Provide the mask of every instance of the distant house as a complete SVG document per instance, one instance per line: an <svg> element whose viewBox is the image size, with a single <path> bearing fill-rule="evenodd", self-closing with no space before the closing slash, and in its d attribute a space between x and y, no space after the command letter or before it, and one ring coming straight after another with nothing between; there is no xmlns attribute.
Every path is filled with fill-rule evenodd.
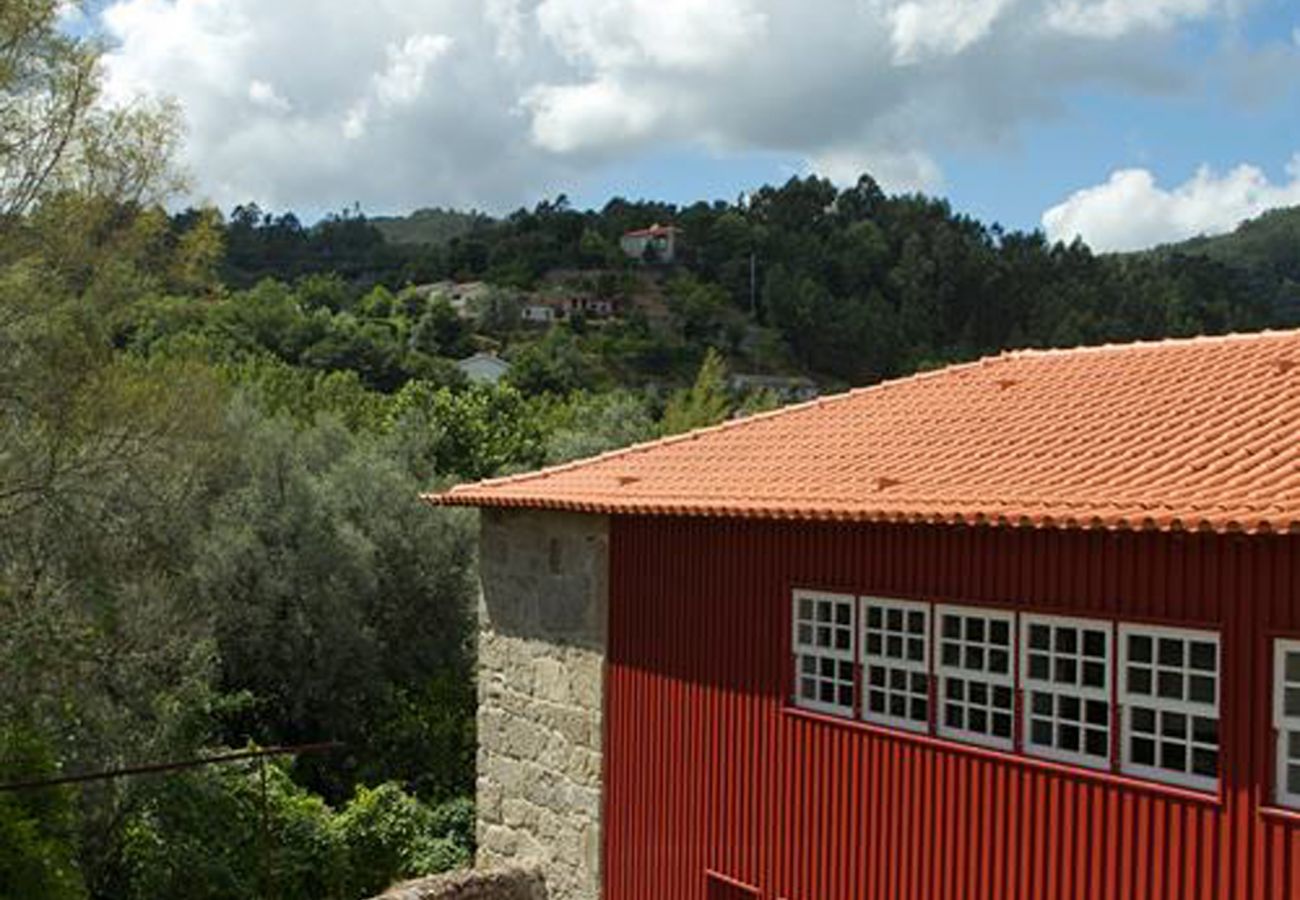
<svg viewBox="0 0 1300 900"><path fill-rule="evenodd" d="M526 304L521 311L521 317L524 322L538 324L550 324L557 320L557 311L553 306L546 303L536 302Z"/></svg>
<svg viewBox="0 0 1300 900"><path fill-rule="evenodd" d="M473 312L471 304L489 293L491 289L485 282L479 281L457 283L449 279L415 286L412 290L419 296L432 300L444 300L463 318L472 317Z"/></svg>
<svg viewBox="0 0 1300 900"><path fill-rule="evenodd" d="M761 391L769 391L782 399L790 401L804 401L814 399L819 393L816 384L808 378L785 376L735 373L730 377L729 384L732 390L741 393Z"/></svg>
<svg viewBox="0 0 1300 900"><path fill-rule="evenodd" d="M675 261L679 231L676 227L655 224L647 228L625 232L620 241L620 246L625 255L632 259L645 260L647 249L652 249L655 260L664 263L671 263Z"/></svg>
<svg viewBox="0 0 1300 900"><path fill-rule="evenodd" d="M492 353L478 353L456 363L457 368L465 375L471 383L496 385L510 370L510 364Z"/></svg>

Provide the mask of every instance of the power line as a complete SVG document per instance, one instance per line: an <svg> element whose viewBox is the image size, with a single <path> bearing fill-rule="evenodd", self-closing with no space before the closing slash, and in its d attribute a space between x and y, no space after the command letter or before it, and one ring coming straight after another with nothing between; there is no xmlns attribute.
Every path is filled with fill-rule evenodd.
<svg viewBox="0 0 1300 900"><path fill-rule="evenodd" d="M152 774L274 756L324 752L342 747L342 742L329 741L298 745L286 745L235 752L188 760L154 763L130 767L27 781L0 784L0 793L37 789L67 784L75 784L148 774Z"/></svg>

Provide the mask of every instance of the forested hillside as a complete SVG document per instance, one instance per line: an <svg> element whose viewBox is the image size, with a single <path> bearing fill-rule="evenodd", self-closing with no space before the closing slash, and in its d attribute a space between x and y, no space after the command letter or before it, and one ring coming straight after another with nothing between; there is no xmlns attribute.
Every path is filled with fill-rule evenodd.
<svg viewBox="0 0 1300 900"><path fill-rule="evenodd" d="M1293 318L1294 246L1242 232L1241 250L1205 252L1198 246L1110 258L972 221L933 197L885 195L868 175L846 191L813 177L758 189L741 201L675 205L614 200L598 211L575 210L561 197L499 219L437 210L378 225L354 210L308 225L287 211L174 209L179 176L172 162L183 111L164 106L112 112L97 105L96 48L55 29L55 0L24 0L0 18L0 319L0 786L271 746L337 742L325 752L172 772L0 792L0 898L358 898L398 877L461 864L472 850L474 687L472 680L473 522L467 514L422 505L420 491L597 452L779 404L784 398L728 374L809 376L825 391L1015 347L1050 346L1263 328ZM656 222L682 229L679 260L627 259L619 236ZM454 363L479 351L512 363L502 385L470 385ZM525 320L528 304L579 297L610 304L548 323ZM457 306L445 292L478 281L472 300Z"/></svg>

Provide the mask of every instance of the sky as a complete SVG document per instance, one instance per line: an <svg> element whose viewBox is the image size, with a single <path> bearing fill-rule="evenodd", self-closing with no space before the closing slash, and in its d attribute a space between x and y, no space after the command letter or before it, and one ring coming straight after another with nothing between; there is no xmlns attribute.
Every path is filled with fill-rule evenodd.
<svg viewBox="0 0 1300 900"><path fill-rule="evenodd" d="M116 104L165 95L181 102L188 126L183 158L194 185L192 200L229 208L244 201L310 218L356 205L369 214L403 213L428 205L501 213L564 193L579 207L599 207L613 196L668 200L733 199L754 187L815 173L847 186L867 171L890 192L919 191L946 197L956 210L1011 229L1043 229L1052 240L1081 237L1098 250L1126 250L1226 230L1271 207L1300 204L1300 3L1295 0L368 0L100 0L84 12L67 12L67 28L98 33L107 42L106 97Z"/></svg>

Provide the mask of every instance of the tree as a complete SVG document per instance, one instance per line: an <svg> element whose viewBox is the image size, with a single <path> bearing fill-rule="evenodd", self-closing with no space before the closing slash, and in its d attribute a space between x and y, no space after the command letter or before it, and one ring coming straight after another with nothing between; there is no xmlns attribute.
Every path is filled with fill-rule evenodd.
<svg viewBox="0 0 1300 900"><path fill-rule="evenodd" d="M694 384L689 388L674 393L666 406L661 427L664 434L669 435L722 422L731 412L731 402L727 387L725 361L715 349L710 348L706 353L698 371Z"/></svg>

